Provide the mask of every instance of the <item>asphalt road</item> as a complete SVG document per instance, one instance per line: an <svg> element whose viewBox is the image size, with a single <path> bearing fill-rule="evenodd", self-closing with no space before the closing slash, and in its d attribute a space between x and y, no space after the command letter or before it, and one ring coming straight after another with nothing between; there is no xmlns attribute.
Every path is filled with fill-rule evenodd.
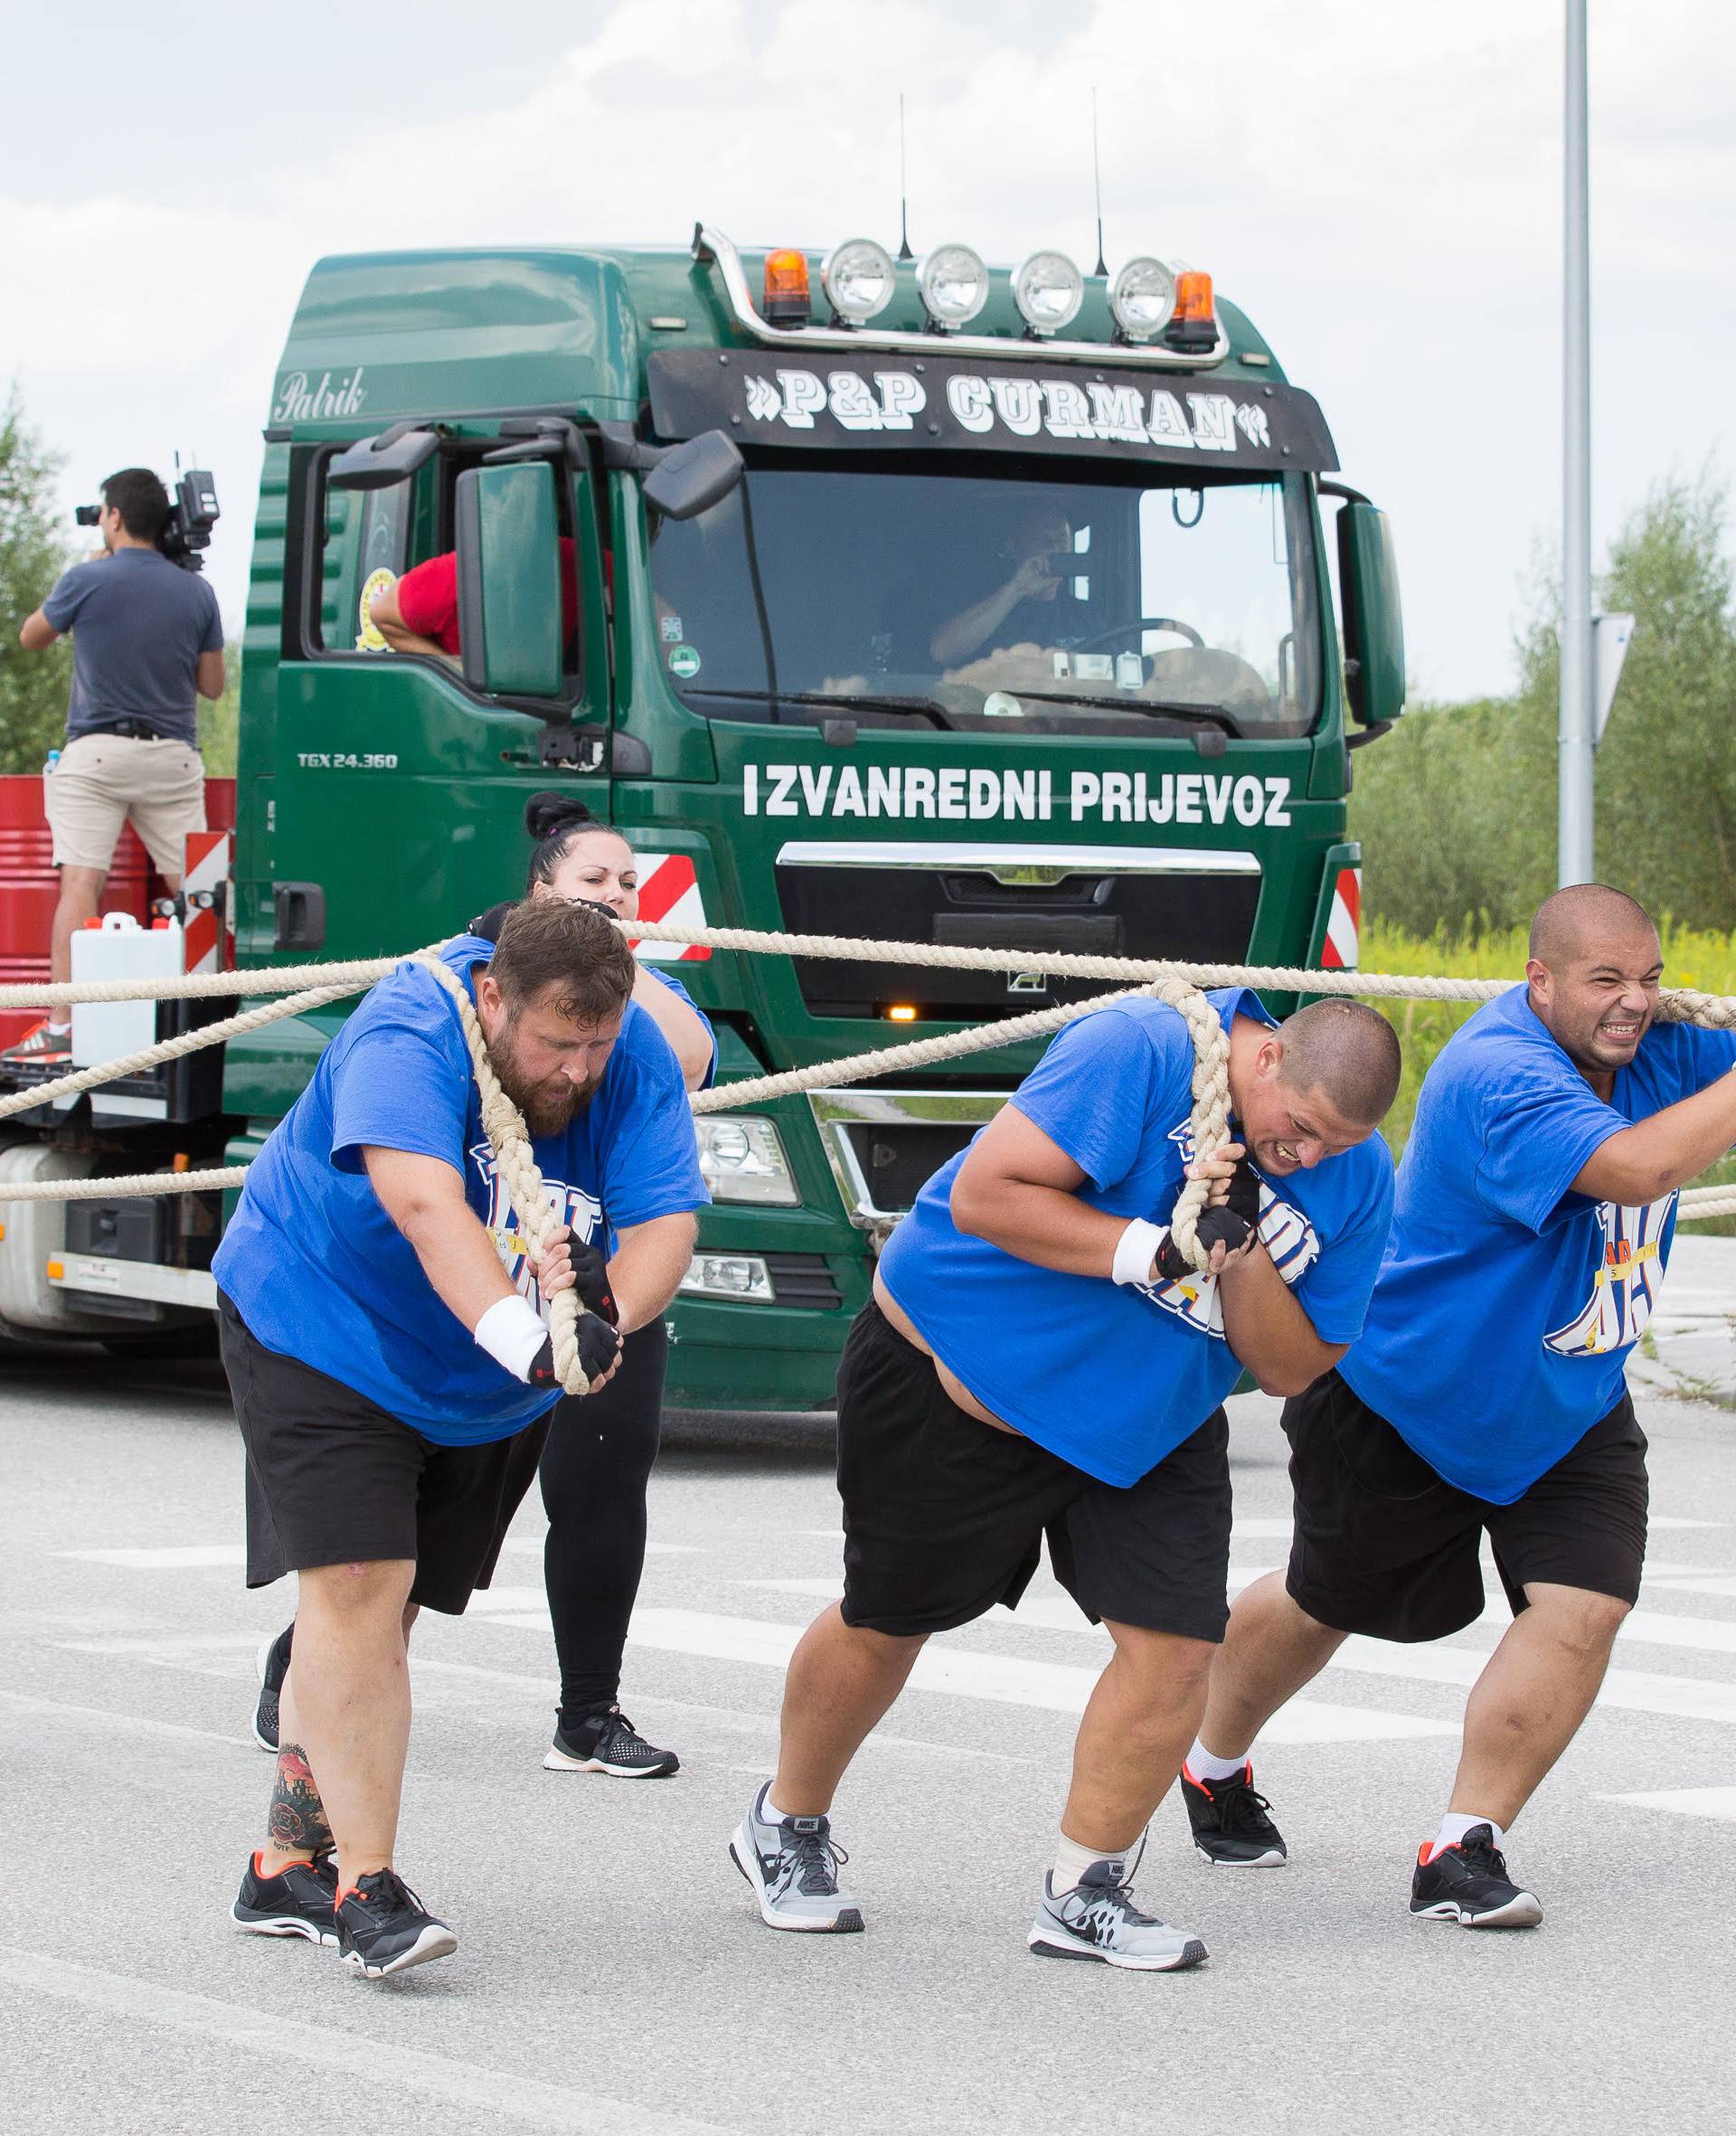
<svg viewBox="0 0 1736 2136"><path fill-rule="evenodd" d="M289 1600L241 1586L239 1447L214 1372L80 1361L0 1366L0 2007L5 2028L5 2131L221 2132L322 2123L439 2131L1574 2131L1731 2128L1731 1942L1724 1869L1736 1808L1736 1415L1670 1391L1673 1344L1694 1345L1681 1378L1700 1397L1736 1384L1724 1298L1736 1299L1735 1243L1696 1249L1641 1405L1655 1455L1652 1566L1602 1706L1513 1837L1513 1860L1548 1911L1540 1932L1497 1938L1408 1917L1409 1862L1444 1805L1463 1690L1499 1623L1422 1651L1357 1644L1289 1714L1257 1767L1293 1848L1283 1872L1214 1873L1194 1855L1174 1800L1156 1818L1140 1892L1207 1940L1211 1964L1182 1977L1035 1963L1023 1941L1056 1820L1074 1714L1104 1649L1045 1576L1025 1609L948 1637L861 1760L837 1812L868 1933L844 1939L778 1938L762 1928L724 1846L773 1750L782 1657L838 1578L837 1517L823 1423L674 1420L652 1495L653 1543L624 1697L634 1719L685 1761L675 1781L636 1784L541 1771L552 1705L552 1646L539 1583L540 1508L521 1514L495 1592L468 1619L420 1627L401 1867L463 1938L455 1960L369 1987L320 1951L237 1934L225 1912L262 1818L271 1766L248 1738L254 1649ZM1275 1404L1236 1404L1237 1577L1281 1562L1289 1523Z"/></svg>

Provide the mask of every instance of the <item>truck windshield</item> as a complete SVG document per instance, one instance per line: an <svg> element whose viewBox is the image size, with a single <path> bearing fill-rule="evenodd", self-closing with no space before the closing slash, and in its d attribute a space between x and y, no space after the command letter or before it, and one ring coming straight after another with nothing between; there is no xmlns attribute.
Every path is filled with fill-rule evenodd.
<svg viewBox="0 0 1736 2136"><path fill-rule="evenodd" d="M654 524L651 553L658 645L670 684L693 710L713 719L812 723L844 714L868 725L908 723L995 732L1137 734L1212 725L1247 737L1289 737L1309 731L1318 712L1320 667L1312 505L1305 479L1161 481L1109 468L1060 479L1039 463L951 472L869 470L859 461L751 465L742 486L700 520Z"/></svg>

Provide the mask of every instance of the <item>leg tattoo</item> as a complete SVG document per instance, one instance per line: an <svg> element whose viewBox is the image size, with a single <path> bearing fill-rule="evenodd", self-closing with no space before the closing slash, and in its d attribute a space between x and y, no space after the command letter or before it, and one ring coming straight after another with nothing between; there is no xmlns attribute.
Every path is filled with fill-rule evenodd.
<svg viewBox="0 0 1736 2136"><path fill-rule="evenodd" d="M284 1744L280 1749L270 1804L269 1820L269 1843L280 1854L320 1853L332 1849L335 1841L304 1750L297 1744Z"/></svg>

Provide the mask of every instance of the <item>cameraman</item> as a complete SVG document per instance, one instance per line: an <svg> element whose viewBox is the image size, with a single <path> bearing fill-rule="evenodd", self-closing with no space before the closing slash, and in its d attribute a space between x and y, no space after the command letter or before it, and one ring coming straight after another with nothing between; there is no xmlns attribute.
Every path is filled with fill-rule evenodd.
<svg viewBox="0 0 1736 2136"><path fill-rule="evenodd" d="M65 749L44 785L44 805L61 884L52 934L52 978L70 979L71 935L95 916L116 844L128 816L171 894L179 888L187 832L205 828L203 768L196 749L196 695L217 700L225 686L224 638L216 596L203 577L178 566L157 546L172 510L165 488L150 469L127 468L107 478L99 519L103 550L68 569L19 631L26 650L45 650L69 629L74 634L74 658ZM70 1011L66 1022L40 1024L0 1058L51 1063L70 1055Z"/></svg>

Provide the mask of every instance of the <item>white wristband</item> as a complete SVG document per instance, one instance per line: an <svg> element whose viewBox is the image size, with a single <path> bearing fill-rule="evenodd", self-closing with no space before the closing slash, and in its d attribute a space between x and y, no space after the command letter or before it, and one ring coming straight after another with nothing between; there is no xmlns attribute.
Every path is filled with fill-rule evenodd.
<svg viewBox="0 0 1736 2136"><path fill-rule="evenodd" d="M481 1317L473 1331L475 1342L516 1378L528 1384L530 1369L550 1332L536 1311L524 1297L516 1292L495 1302Z"/></svg>
<svg viewBox="0 0 1736 2136"><path fill-rule="evenodd" d="M1166 1228L1142 1219L1129 1221L1118 1243L1113 1258L1112 1277L1117 1285L1143 1285L1150 1282L1152 1261L1166 1235Z"/></svg>

